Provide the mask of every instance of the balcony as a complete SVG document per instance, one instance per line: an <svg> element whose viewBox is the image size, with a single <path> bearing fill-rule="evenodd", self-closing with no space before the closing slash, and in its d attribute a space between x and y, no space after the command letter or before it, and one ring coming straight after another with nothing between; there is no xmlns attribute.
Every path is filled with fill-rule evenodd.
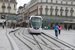
<svg viewBox="0 0 75 50"><path fill-rule="evenodd" d="M62 9L60 9L60 11L65 11Z"/></svg>
<svg viewBox="0 0 75 50"><path fill-rule="evenodd" d="M70 10L67 9L64 11L68 12Z"/></svg>
<svg viewBox="0 0 75 50"><path fill-rule="evenodd" d="M15 7L14 10L17 10Z"/></svg>
<svg viewBox="0 0 75 50"><path fill-rule="evenodd" d="M70 10L70 12L74 12L74 10Z"/></svg>
<svg viewBox="0 0 75 50"><path fill-rule="evenodd" d="M45 8L45 10L50 10L47 8Z"/></svg>
<svg viewBox="0 0 75 50"><path fill-rule="evenodd" d="M51 8L49 9L52 11L55 9Z"/></svg>
<svg viewBox="0 0 75 50"><path fill-rule="evenodd" d="M6 7L9 9L11 9L11 6Z"/></svg>
<svg viewBox="0 0 75 50"><path fill-rule="evenodd" d="M43 8L39 8L39 10L43 10Z"/></svg>
<svg viewBox="0 0 75 50"><path fill-rule="evenodd" d="M5 5L2 5L2 8L6 8Z"/></svg>
<svg viewBox="0 0 75 50"><path fill-rule="evenodd" d="M55 11L58 11L58 9L55 9Z"/></svg>

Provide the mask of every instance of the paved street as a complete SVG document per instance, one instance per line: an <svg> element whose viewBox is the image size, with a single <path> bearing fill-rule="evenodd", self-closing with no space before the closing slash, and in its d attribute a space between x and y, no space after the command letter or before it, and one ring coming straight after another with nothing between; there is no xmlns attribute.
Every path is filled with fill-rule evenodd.
<svg viewBox="0 0 75 50"><path fill-rule="evenodd" d="M58 39L60 39L70 44L75 46L75 30L68 30L70 31L65 30L61 30L61 34L59 36L58 34ZM51 35L55 37L55 33L54 30L43 30L43 32L44 32Z"/></svg>
<svg viewBox="0 0 75 50"><path fill-rule="evenodd" d="M6 28L2 29L4 28L0 27L0 50L11 50L11 45L7 37L8 35L7 34L9 31L13 30L15 29L10 28L12 29L8 28L7 27L7 32L6 34ZM17 28L16 27L16 29L17 29Z"/></svg>
<svg viewBox="0 0 75 50"><path fill-rule="evenodd" d="M0 50L11 50L11 48L10 44L6 35L6 29L2 29L2 27L0 27Z"/></svg>
<svg viewBox="0 0 75 50"><path fill-rule="evenodd" d="M29 44L30 45L31 44L31 47L33 47L33 44L35 44L35 42L33 40L30 40L34 38L31 35L29 35L29 33L28 33L26 28L23 30L18 31L17 34L16 33L14 34L14 33L11 33L11 35L10 35L12 37L12 39L14 39L14 42L17 44L18 47L20 50L25 50L25 48L27 48L27 50L29 50L27 46L25 46L27 44L28 45ZM74 36L75 36L75 30L69 30L69 31L63 30L61 31L61 34L59 35L58 39L60 39L72 45L75 46L75 39ZM0 27L0 50L11 50L11 44L9 43L9 41L6 35L6 29L3 29ZM56 38L55 36L54 30L42 30L45 34L50 35ZM36 37L40 43L42 43L42 44L40 44L42 47L43 47L43 49L45 49L46 50L46 47L41 45L44 44L40 39L37 38L37 37L41 37L42 38L41 36L38 36ZM9 29L8 27L7 31L10 31L15 29ZM20 40L23 40L25 42L24 44ZM32 44L30 42L27 41L29 40L34 43ZM31 37L31 39L27 38L26 36ZM34 50L36 49L39 50L36 48L36 46L38 47L36 44ZM16 36L21 39L19 40L15 36ZM23 38L26 38L26 40L25 39L23 40ZM44 41L45 39L43 38ZM18 32L20 32L19 34ZM49 44L51 44L48 42ZM50 48L47 49L47 50ZM24 31L24 30L26 30ZM14 36L14 35L16 35ZM19 37L19 36L21 36ZM22 38L22 37L24 37ZM27 43L25 44L25 43ZM23 33L24 32L24 33ZM25 32L26 32L26 33ZM23 33L23 34L22 34ZM26 36L25 36L26 35ZM28 39L28 40L27 39ZM46 40L47 41L47 40ZM19 41L20 41L20 42Z"/></svg>

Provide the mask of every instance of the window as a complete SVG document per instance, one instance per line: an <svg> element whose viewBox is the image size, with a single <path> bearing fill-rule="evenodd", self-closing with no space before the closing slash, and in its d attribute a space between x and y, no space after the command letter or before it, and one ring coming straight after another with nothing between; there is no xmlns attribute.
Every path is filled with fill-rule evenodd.
<svg viewBox="0 0 75 50"><path fill-rule="evenodd" d="M62 4L63 4L62 0L61 3Z"/></svg>
<svg viewBox="0 0 75 50"><path fill-rule="evenodd" d="M61 8L62 10L62 7Z"/></svg>
<svg viewBox="0 0 75 50"><path fill-rule="evenodd" d="M48 6L45 7L48 8Z"/></svg>
<svg viewBox="0 0 75 50"><path fill-rule="evenodd" d="M71 5L73 5L73 2L71 2Z"/></svg>
<svg viewBox="0 0 75 50"><path fill-rule="evenodd" d="M42 8L42 6L39 7Z"/></svg>
<svg viewBox="0 0 75 50"><path fill-rule="evenodd" d="M67 12L65 12L66 18L67 16Z"/></svg>
<svg viewBox="0 0 75 50"><path fill-rule="evenodd" d="M52 6L51 7L52 9Z"/></svg>
<svg viewBox="0 0 75 50"><path fill-rule="evenodd" d="M73 15L73 11L71 11L71 18ZM73 10L73 8L70 9Z"/></svg>
<svg viewBox="0 0 75 50"><path fill-rule="evenodd" d="M4 1L6 0L2 0Z"/></svg>
<svg viewBox="0 0 75 50"><path fill-rule="evenodd" d="M71 12L71 18L73 16L73 12Z"/></svg>
<svg viewBox="0 0 75 50"><path fill-rule="evenodd" d="M42 2L42 0L41 0L41 4Z"/></svg>
<svg viewBox="0 0 75 50"><path fill-rule="evenodd" d="M3 7L5 4L6 3L3 3Z"/></svg>
<svg viewBox="0 0 75 50"><path fill-rule="evenodd" d="M59 1L56 1L56 5L58 2Z"/></svg>
<svg viewBox="0 0 75 50"><path fill-rule="evenodd" d="M67 6L66 9L67 11Z"/></svg>
<svg viewBox="0 0 75 50"><path fill-rule="evenodd" d="M42 10L40 10L40 15L42 15Z"/></svg>
<svg viewBox="0 0 75 50"><path fill-rule="evenodd" d="M50 13L51 17L52 15L52 10Z"/></svg>
<svg viewBox="0 0 75 50"><path fill-rule="evenodd" d="M53 1L54 0L51 0L51 4Z"/></svg>
<svg viewBox="0 0 75 50"><path fill-rule="evenodd" d="M10 4L7 5L10 6Z"/></svg>
<svg viewBox="0 0 75 50"><path fill-rule="evenodd" d="M62 16L62 10L60 15Z"/></svg>
<svg viewBox="0 0 75 50"><path fill-rule="evenodd" d="M9 2L11 1L9 0L8 0Z"/></svg>
<svg viewBox="0 0 75 50"><path fill-rule="evenodd" d="M57 5L56 8L57 10Z"/></svg>
<svg viewBox="0 0 75 50"><path fill-rule="evenodd" d="M8 13L10 13L10 9L8 9Z"/></svg>
<svg viewBox="0 0 75 50"><path fill-rule="evenodd" d="M14 7L15 9L15 4Z"/></svg>
<svg viewBox="0 0 75 50"><path fill-rule="evenodd" d="M66 6L68 3L69 2L66 2Z"/></svg>
<svg viewBox="0 0 75 50"><path fill-rule="evenodd" d="M70 9L73 10L73 8Z"/></svg>
<svg viewBox="0 0 75 50"><path fill-rule="evenodd" d="M48 0L46 0L46 3L48 3Z"/></svg>
<svg viewBox="0 0 75 50"><path fill-rule="evenodd" d="M40 15L42 15L42 10L40 10ZM42 8L42 6L39 7Z"/></svg>
<svg viewBox="0 0 75 50"><path fill-rule="evenodd" d="M5 9L3 9L3 14L5 11Z"/></svg>
<svg viewBox="0 0 75 50"><path fill-rule="evenodd" d="M48 11L46 11L46 16L48 13Z"/></svg>
<svg viewBox="0 0 75 50"><path fill-rule="evenodd" d="M57 5L56 8L55 14L57 17Z"/></svg>
<svg viewBox="0 0 75 50"><path fill-rule="evenodd" d="M55 11L55 15L57 16L57 11Z"/></svg>

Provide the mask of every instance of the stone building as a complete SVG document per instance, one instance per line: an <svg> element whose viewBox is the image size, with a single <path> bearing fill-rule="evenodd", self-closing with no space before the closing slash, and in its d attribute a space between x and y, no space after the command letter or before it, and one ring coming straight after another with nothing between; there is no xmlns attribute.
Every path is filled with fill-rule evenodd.
<svg viewBox="0 0 75 50"><path fill-rule="evenodd" d="M16 15L16 9L17 11L16 7L17 3L16 0L0 0L0 24L4 23L6 21L5 17L6 19L6 16L12 15ZM8 22L10 22L9 20ZM10 18L10 20L11 20L11 19Z"/></svg>
<svg viewBox="0 0 75 50"><path fill-rule="evenodd" d="M48 28L53 28L53 25L57 24L61 26L62 28L67 29L75 29L75 0L32 0L27 4L25 5L22 11L22 15L24 19L24 22L26 22L31 15L38 15L43 17L43 26L42 24L43 28L46 26L50 27Z"/></svg>

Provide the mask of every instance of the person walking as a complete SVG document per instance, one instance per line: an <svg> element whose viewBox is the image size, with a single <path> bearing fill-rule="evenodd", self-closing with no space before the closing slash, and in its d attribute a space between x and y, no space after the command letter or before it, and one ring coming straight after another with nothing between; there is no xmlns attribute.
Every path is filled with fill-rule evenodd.
<svg viewBox="0 0 75 50"><path fill-rule="evenodd" d="M58 39L58 25L55 24L54 27L55 31L55 35Z"/></svg>
<svg viewBox="0 0 75 50"><path fill-rule="evenodd" d="M61 29L60 25L58 28L59 33L60 35Z"/></svg>
<svg viewBox="0 0 75 50"><path fill-rule="evenodd" d="M4 22L2 25L2 26L4 30Z"/></svg>

